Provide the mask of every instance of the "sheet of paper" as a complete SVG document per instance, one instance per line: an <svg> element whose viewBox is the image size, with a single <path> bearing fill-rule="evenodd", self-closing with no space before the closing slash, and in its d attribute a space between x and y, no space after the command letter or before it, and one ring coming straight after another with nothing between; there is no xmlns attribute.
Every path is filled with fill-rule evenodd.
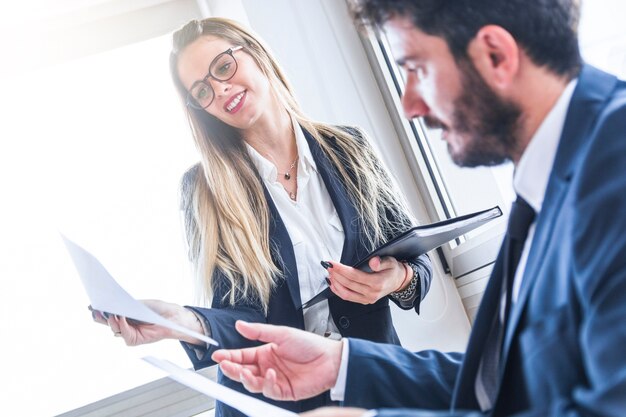
<svg viewBox="0 0 626 417"><path fill-rule="evenodd" d="M63 240L75 265L91 303L93 309L141 321L159 325L187 334L210 344L218 346L216 341L202 334L193 331L164 318L150 309L142 303L136 300L119 285L94 255L62 235Z"/></svg>
<svg viewBox="0 0 626 417"><path fill-rule="evenodd" d="M297 414L270 404L263 401L241 393L230 388L223 386L192 371L184 369L166 360L156 358L149 356L142 359L156 367L161 369L169 374L169 377L184 385L222 402L240 411L250 417L296 417Z"/></svg>

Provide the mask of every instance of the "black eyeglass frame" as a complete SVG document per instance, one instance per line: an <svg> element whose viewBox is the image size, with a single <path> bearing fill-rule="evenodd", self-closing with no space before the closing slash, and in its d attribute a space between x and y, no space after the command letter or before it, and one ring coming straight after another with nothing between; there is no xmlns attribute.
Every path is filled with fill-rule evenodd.
<svg viewBox="0 0 626 417"><path fill-rule="evenodd" d="M201 80L195 81L187 92L186 101L186 105L197 110L201 110L205 109L211 105L215 98L215 92L212 87L207 81L210 77L211 78L219 82L225 82L233 78L238 69L238 64L237 60L234 56L233 53L244 48L242 47L244 46L238 45L229 48L225 51L217 55L211 62L206 76ZM214 63L218 61L223 55L230 55L235 64L235 69L229 77L224 79L220 79L211 73L211 69ZM209 103L204 107L199 104L196 99L192 96L191 91L199 84L204 84L210 89L213 95Z"/></svg>

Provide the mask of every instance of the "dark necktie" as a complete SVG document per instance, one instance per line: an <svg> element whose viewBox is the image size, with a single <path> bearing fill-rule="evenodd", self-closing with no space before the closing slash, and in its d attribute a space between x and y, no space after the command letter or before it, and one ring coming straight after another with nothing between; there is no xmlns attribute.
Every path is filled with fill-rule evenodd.
<svg viewBox="0 0 626 417"><path fill-rule="evenodd" d="M516 270L520 260L529 228L535 218L535 212L525 200L518 196L512 207L507 230L499 256L503 256L502 269L498 271L494 270L490 279L500 281L500 298L494 313L490 331L485 346L478 372L476 384L476 392L479 403L484 411L492 408L498 391L500 372L500 362L503 338L512 302L513 283ZM501 318L501 311L504 306L504 314Z"/></svg>

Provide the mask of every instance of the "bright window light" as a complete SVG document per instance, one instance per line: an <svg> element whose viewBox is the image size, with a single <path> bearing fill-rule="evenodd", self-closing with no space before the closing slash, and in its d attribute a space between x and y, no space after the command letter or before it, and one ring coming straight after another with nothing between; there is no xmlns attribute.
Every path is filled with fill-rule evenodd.
<svg viewBox="0 0 626 417"><path fill-rule="evenodd" d="M164 376L136 358L149 354L168 358L187 368L192 365L177 342L169 341L133 348L128 347L104 326L93 323L87 307L88 300L58 233L62 232L94 253L124 288L137 298L156 298L184 304L193 304L192 280L187 261L178 202L178 182L184 172L197 158L190 132L169 76L168 61L171 38L166 36L1 81L0 166L0 189L3 195L0 219L0 300L3 346L0 361L5 377L2 412L10 416L55 415Z"/></svg>

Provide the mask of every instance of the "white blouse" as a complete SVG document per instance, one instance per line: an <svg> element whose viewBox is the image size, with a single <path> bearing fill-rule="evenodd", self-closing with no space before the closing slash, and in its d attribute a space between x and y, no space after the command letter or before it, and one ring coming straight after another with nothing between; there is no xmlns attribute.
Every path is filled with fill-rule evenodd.
<svg viewBox="0 0 626 417"><path fill-rule="evenodd" d="M278 171L275 165L259 153L251 145L247 146L249 154L273 200L285 225L293 245L299 282L301 301L306 302L327 286L325 279L328 275L325 269L320 265L320 261L340 260L345 238L342 225L329 194L318 170L301 127L293 121L299 158L297 168L297 200L293 201L277 178ZM331 317L328 302L323 301L303 311L305 330L334 338L341 338L339 332Z"/></svg>

